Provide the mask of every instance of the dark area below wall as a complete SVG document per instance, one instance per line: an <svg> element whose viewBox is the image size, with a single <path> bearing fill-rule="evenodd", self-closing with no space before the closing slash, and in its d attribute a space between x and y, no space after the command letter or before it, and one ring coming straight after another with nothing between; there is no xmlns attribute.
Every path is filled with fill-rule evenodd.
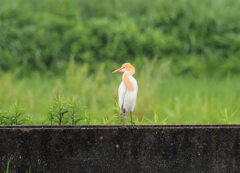
<svg viewBox="0 0 240 173"><path fill-rule="evenodd" d="M240 125L169 125L165 126L0 126L0 172L6 171L7 163L10 158L10 173L18 173L25 172L30 169L33 172L49 172L53 173L68 172L146 172L200 172L204 173L209 172L240 172Z"/></svg>

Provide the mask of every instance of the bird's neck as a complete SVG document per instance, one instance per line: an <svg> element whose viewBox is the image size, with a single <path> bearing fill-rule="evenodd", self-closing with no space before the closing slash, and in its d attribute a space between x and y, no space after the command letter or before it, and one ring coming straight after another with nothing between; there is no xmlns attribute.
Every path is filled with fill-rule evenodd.
<svg viewBox="0 0 240 173"><path fill-rule="evenodd" d="M128 72L124 72L123 77L122 75L122 80L129 91L130 90L134 90L134 85L132 81L131 81L129 77L130 77L130 74Z"/></svg>

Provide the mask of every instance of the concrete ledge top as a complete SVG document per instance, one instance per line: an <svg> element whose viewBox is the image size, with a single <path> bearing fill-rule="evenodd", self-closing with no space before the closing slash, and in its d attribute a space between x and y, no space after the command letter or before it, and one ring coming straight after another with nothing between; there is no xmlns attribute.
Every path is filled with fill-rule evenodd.
<svg viewBox="0 0 240 173"><path fill-rule="evenodd" d="M32 129L150 129L157 129L174 128L178 128L182 129L191 128L195 129L196 128L236 128L240 128L240 124L213 124L206 124L202 125L73 125L75 126L69 125L17 125L9 126L11 125L3 126L0 125L0 129L21 129L25 128Z"/></svg>

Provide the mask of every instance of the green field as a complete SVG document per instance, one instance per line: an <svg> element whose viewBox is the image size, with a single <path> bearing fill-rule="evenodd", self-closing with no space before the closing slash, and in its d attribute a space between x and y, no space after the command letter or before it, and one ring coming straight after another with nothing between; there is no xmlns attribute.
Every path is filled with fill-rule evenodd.
<svg viewBox="0 0 240 173"><path fill-rule="evenodd" d="M200 2L195 0L147 0L117 0L44 0L40 1L26 0L1 0L0 6L0 124L36 124L121 124L122 122L117 101L117 92L121 79L121 74L112 74L111 72L126 62L131 62L136 68L135 78L138 80L139 90L134 116L134 124L206 124L229 123L240 123L239 109L240 101L240 50L240 1L234 0L218 0L214 1L204 0Z"/></svg>
<svg viewBox="0 0 240 173"><path fill-rule="evenodd" d="M12 74L7 74L1 75L0 102L1 104L2 116L13 117L18 113L23 113L19 117L19 124L59 124L58 115L59 109L70 111L64 114L62 124L72 124L71 113L72 109L71 105L75 105L75 120L74 124L122 124L117 103L117 90L121 80L121 74L111 74L111 71L105 70L104 63L99 65L94 73L90 73L88 69L88 65L76 66L72 61L69 65L65 76L42 76L38 73L33 74L30 78L19 79ZM145 61L145 63L141 68L137 68L135 77L138 81L139 91L134 117L135 124L205 124L228 123L240 123L239 111L240 99L239 94L240 90L239 76L228 76L225 78L219 78L183 76L179 77L172 75L169 67L169 63L162 63L151 61ZM49 114L53 112L53 117L52 122ZM5 124L9 124L11 120L5 120ZM56 100L59 95L60 99ZM14 125L14 118L12 120ZM128 121L130 120L128 115Z"/></svg>

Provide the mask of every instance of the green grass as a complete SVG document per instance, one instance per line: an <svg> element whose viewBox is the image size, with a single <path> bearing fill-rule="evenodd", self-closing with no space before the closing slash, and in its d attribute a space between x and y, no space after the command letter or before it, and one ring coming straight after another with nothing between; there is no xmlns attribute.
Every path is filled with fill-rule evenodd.
<svg viewBox="0 0 240 173"><path fill-rule="evenodd" d="M12 155L8 160L7 162L6 171L3 172L6 173L11 173L10 169L10 165L13 158L12 159ZM31 167L28 167L30 168L26 170L26 173L31 173Z"/></svg>
<svg viewBox="0 0 240 173"><path fill-rule="evenodd" d="M121 81L121 74L111 74L111 71L106 70L104 63L99 64L94 73L89 70L90 65L84 64L80 66L71 61L64 76L46 75L42 75L35 73L28 77L19 79L17 73L1 73L0 80L1 85L0 90L0 123L2 124L14 124L14 116L20 114L20 119L17 124L32 124L36 125L45 124L59 124L57 117L62 110L66 109L67 113L63 115L63 119L61 124L72 124L72 115L76 116L74 124L122 124L117 103L117 93L118 87ZM135 78L138 80L139 90L136 107L134 113L134 120L135 124L217 124L240 123L240 111L239 107L240 103L240 84L239 80L240 76L227 76L223 78L211 77L175 76L171 73L171 66L170 62L150 61L145 60L145 64L139 64L135 61L136 67L136 71ZM49 117L52 111L56 119L53 122ZM10 116L13 117L13 123L5 119ZM55 100L59 95L62 100ZM113 70L118 66L112 66ZM128 115L128 124L130 119Z"/></svg>
<svg viewBox="0 0 240 173"><path fill-rule="evenodd" d="M134 117L135 124L173 124L240 123L239 106L240 100L238 96L240 89L239 79L240 75L240 36L239 12L240 1L234 0L217 0L213 2L208 0L199 1L191 0L168 1L164 0L118 0L44 0L36 2L32 0L2 0L0 5L0 123L13 125L26 124L121 124L122 121L117 103L117 92L121 79L121 74L111 74L111 71L126 61L132 62L136 67L136 76L139 86L139 92Z"/></svg>

